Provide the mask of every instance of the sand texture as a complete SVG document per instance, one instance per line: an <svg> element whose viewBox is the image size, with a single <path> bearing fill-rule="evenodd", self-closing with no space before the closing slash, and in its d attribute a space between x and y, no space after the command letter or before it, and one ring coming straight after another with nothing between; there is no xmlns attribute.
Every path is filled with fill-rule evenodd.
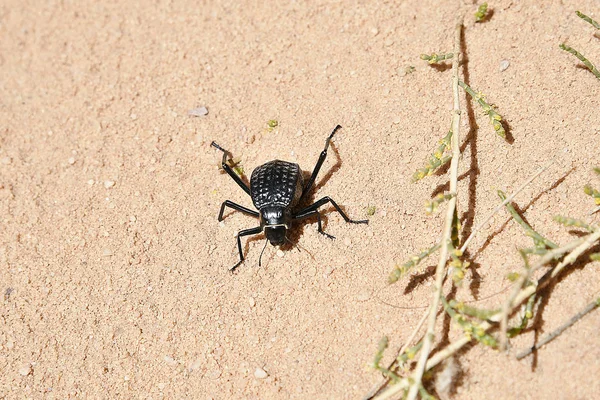
<svg viewBox="0 0 600 400"><path fill-rule="evenodd" d="M451 69L426 65L419 54L452 51L455 16L465 11L463 79L498 107L514 140L509 143L496 136L486 115L462 93L461 157L458 206L464 229L471 229L499 204L497 189L510 193L553 156L557 162L515 199L519 209L535 230L562 244L575 235L551 219L557 213L599 224L600 214L588 215L594 205L582 189L587 182L600 189L600 179L591 169L600 165L600 81L557 45L566 42L600 65L600 42L591 26L574 15L578 9L600 20L600 5L595 1L493 1L491 20L476 25L472 2L428 1L252 1L4 1L0 6L0 399L361 399L382 376L370 367L381 336L391 338L383 361L389 362L417 323L432 296L434 256L414 276L389 286L386 280L394 265L437 243L445 213L426 216L423 203L448 182L446 173L411 184L410 175L423 165L450 126L452 104ZM518 362L513 355L556 328L600 294L600 264L581 260L545 291L531 328L512 341L509 353L471 345L456 358L461 373L452 399L592 399L600 394L600 311L593 312L535 355ZM353 219L367 218L367 207L376 206L368 225L347 224L331 206L323 207L323 228L337 240L319 235L314 217L291 232L292 247L266 247L260 268L258 262L265 235L242 241L247 259L232 275L227 269L237 262L236 232L257 226L256 219L227 209L223 222L216 221L220 205L227 199L252 208L251 200L218 166L222 154L209 145L214 140L240 158L248 178L254 168L274 158L294 162L311 172L330 132L339 123L343 128L337 132L310 200L330 195ZM507 295L508 273L523 268L518 249L532 244L504 210L490 221L469 247L473 267L454 296L482 307L497 307ZM439 326L440 339L461 336L448 320Z"/></svg>

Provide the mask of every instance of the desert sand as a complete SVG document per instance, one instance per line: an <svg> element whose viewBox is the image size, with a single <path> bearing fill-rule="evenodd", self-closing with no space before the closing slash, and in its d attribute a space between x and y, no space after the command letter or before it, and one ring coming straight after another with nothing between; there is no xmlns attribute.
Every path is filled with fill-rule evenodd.
<svg viewBox="0 0 600 400"><path fill-rule="evenodd" d="M434 256L420 268L419 278L386 284L392 268L439 240L444 213L426 216L423 203L449 178L443 173L412 184L409 177L424 163L450 125L452 103L451 70L431 67L418 58L421 53L452 51L455 16L465 12L463 78L499 109L514 139L510 144L495 135L488 119L471 100L462 95L461 158L458 206L464 226L472 228L499 204L497 189L510 193L552 157L557 162L514 200L535 230L562 244L574 235L551 219L556 213L600 223L600 214L588 215L594 204L581 188L587 183L600 187L591 167L600 166L600 81L557 45L566 42L600 65L600 42L591 26L575 16L575 9L600 19L598 2L493 1L488 22L474 23L475 3L446 1L362 2L349 1L283 2L193 1L82 2L5 0L0 6L0 287L0 399L108 398L113 399L361 399L382 376L370 367L381 336L391 338L386 363L415 327L432 295ZM588 399L600 396L600 312L593 312L532 357L517 361L513 355L560 325L600 294L600 264L579 262L545 292L531 329L512 341L508 354L476 345L462 351L456 359L461 371L453 399ZM236 232L256 226L255 219L229 210L223 223L216 221L220 205L226 199L251 207L251 200L218 166L221 154L209 145L213 139L239 157L248 177L255 167L275 158L290 161L311 172L328 134L338 124L343 126L333 141L312 199L330 195L354 219L366 218L368 206L376 207L368 225L348 225L332 207L323 207L325 229L336 241L318 234L315 219L295 227L292 245L280 250L268 245L258 268L264 235L243 242L247 259L233 274L227 269L237 261ZM499 305L506 296L507 274L523 267L517 250L532 243L504 211L496 215L470 246L473 265L456 297L485 308ZM188 111L205 106L209 114L193 117ZM449 324L440 327L453 338L461 334Z"/></svg>

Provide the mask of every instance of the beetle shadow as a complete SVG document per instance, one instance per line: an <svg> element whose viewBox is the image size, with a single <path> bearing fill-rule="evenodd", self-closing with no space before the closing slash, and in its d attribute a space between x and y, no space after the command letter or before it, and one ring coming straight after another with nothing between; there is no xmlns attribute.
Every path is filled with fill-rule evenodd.
<svg viewBox="0 0 600 400"><path fill-rule="evenodd" d="M329 169L322 178L317 181L313 186L306 197L314 201L314 196L316 192L326 184L333 175L340 169L342 165L342 161L339 152L337 148L333 142L331 142L330 147L335 157L335 162ZM303 171L303 178L305 182L309 179L312 173L312 169L311 171ZM309 204L313 202L311 201Z"/></svg>
<svg viewBox="0 0 600 400"><path fill-rule="evenodd" d="M293 214L309 206L315 202L315 196L318 190L323 187L342 166L342 161L338 150L332 141L329 148L332 151L327 154L333 153L335 158L335 162L320 179L316 180L312 187L307 194L303 201L294 208ZM286 250L296 246L300 238L304 233L304 227L307 225L317 223L317 217L315 216L300 220L295 220L293 229L288 234L288 243L282 247L282 250ZM319 209L321 217L323 231L325 231L328 224L328 219L327 214L332 211L336 211L334 207L329 205ZM308 182L314 169L314 167L309 171L302 170L303 182ZM345 212L344 206L339 207Z"/></svg>

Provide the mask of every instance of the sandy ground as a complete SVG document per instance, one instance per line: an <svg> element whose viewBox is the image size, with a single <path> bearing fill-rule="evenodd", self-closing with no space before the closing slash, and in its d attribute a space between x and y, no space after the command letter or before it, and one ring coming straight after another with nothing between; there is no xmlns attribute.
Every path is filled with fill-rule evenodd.
<svg viewBox="0 0 600 400"><path fill-rule="evenodd" d="M389 287L385 281L393 266L438 241L442 216L426 217L423 204L447 178L438 175L414 185L409 180L450 126L451 75L419 60L420 53L451 50L457 3L436 1L374 2L183 2L171 1L122 2L6 1L0 5L0 280L0 398L361 399L381 377L369 367L381 336L388 335L393 349L404 343L430 299L433 277L424 273L418 285L406 280ZM499 0L489 3L495 10L489 23L473 23L474 5L465 3L465 81L485 93L506 119L515 142L507 144L494 135L486 116L463 100L463 140L470 133L461 166L459 208L467 229L498 205L497 188L510 192L553 156L558 162L520 195L517 202L529 222L540 232L563 244L572 235L551 220L558 213L599 222L599 216L587 217L593 203L580 189L587 182L600 186L590 168L600 163L600 82L557 45L566 41L600 64L600 43L589 26L574 15L576 9L600 18L597 1L549 2ZM600 293L600 265L593 263L572 268L547 293L532 330L515 340L510 355L475 346L456 359L463 370L454 398L584 399L600 394L600 312L594 312L533 357L517 362L513 353L554 329ZM235 232L257 225L253 219L232 211L221 225L216 218L221 201L229 199L251 207L251 201L216 165L221 155L208 145L214 139L240 157L247 173L264 162L277 158L299 163L304 170L311 170L329 132L338 123L344 127L336 136L314 197L331 196L354 218L365 218L367 206L377 206L368 226L346 224L336 212L326 212L326 231L338 237L334 242L318 234L314 219L296 230L293 239L297 245L279 254L269 245L258 268L263 235L247 242L247 261L232 275L227 269L236 262ZM490 307L501 303L508 273L522 268L517 249L531 243L503 212L494 218L470 247L475 267L456 297ZM206 105L209 115L192 118L189 109ZM275 130L266 129L271 118L280 122ZM503 59L511 64L501 72Z"/></svg>

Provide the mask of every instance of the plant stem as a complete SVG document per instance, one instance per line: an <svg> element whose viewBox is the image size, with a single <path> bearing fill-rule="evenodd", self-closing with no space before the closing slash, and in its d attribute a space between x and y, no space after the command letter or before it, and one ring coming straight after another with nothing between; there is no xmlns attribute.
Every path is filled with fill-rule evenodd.
<svg viewBox="0 0 600 400"><path fill-rule="evenodd" d="M577 16L581 18L585 21L591 24L591 25L597 29L600 29L600 24L588 16L584 14L579 11L576 11Z"/></svg>
<svg viewBox="0 0 600 400"><path fill-rule="evenodd" d="M473 99L477 101L482 108L484 112L490 119L490 121L496 133L503 138L506 139L506 132L501 122L502 118L496 111L494 107L486 102L482 94L481 93L477 93L469 86L465 82L459 81L458 83L460 87L464 89Z"/></svg>
<svg viewBox="0 0 600 400"><path fill-rule="evenodd" d="M580 60L596 77L596 78L600 79L600 71L584 56L576 50L571 47L564 44L560 44L559 47L564 50L572 54Z"/></svg>
<svg viewBox="0 0 600 400"><path fill-rule="evenodd" d="M595 309L600 306L600 297L594 301L590 303L581 311L575 315L571 318L564 324L551 333L547 335L535 345L519 353L516 357L519 360L527 356L542 347L547 343L551 341L561 334L564 331L573 325L587 314Z"/></svg>
<svg viewBox="0 0 600 400"><path fill-rule="evenodd" d="M448 202L447 210L441 244L440 258L436 270L435 292L430 307L429 311L427 331L425 335L419 359L413 377L413 382L409 390L407 397L408 400L414 400L419 393L419 389L422 385L422 377L432 348L435 335L435 328L439 304L442 291L448 257L448 249L450 244L454 218L456 211L457 198L453 197ZM456 25L454 39L453 78L452 82L453 94L453 112L451 145L452 149L452 157L450 169L450 193L457 193L458 175L458 170L460 155L460 144L459 140L460 126L460 107L458 85L459 62L460 58L460 43L462 28L462 17Z"/></svg>
<svg viewBox="0 0 600 400"><path fill-rule="evenodd" d="M560 248L551 250L538 261L531 269L538 269L561 254L566 253L570 251L560 264L545 274L534 284L526 287L518 294L512 303L513 310L533 294L538 292L544 288L565 266L571 263L580 255L596 243L600 238L600 229L581 239L578 239ZM444 360L454 354L473 339L465 336L450 344L430 358L426 366L427 371L439 364ZM492 327L492 322L484 321L480 324L480 328L487 330ZM497 323L501 317L501 312L488 319Z"/></svg>
<svg viewBox="0 0 600 400"><path fill-rule="evenodd" d="M514 192L509 196L498 206L480 223L474 228L470 235L463 244L460 249L461 253L465 251L470 242L475 236L492 217L507 204L510 202L523 190L534 180L539 176L552 165L556 161L552 160L543 167L524 183Z"/></svg>
<svg viewBox="0 0 600 400"><path fill-rule="evenodd" d="M421 328L427 319L429 313L428 309L427 309L409 337L404 344L397 353L397 355L387 368L392 371L398 362L398 357L406 351L414 340L418 333ZM377 383L363 399L364 400L371 400L380 392L383 387L389 383L391 379L386 376L381 382Z"/></svg>
<svg viewBox="0 0 600 400"><path fill-rule="evenodd" d="M513 206L509 203L506 203L506 208L509 212L514 220L523 228L527 236L531 237L534 241L535 247L542 245L548 248L557 248L558 246L554 243L537 232L526 222L523 219L517 212ZM499 196L503 201L506 200L506 196L503 191L498 191Z"/></svg>
<svg viewBox="0 0 600 400"><path fill-rule="evenodd" d="M541 290L567 265L573 262L580 255L596 243L600 238L600 229L583 238L577 239L559 248L550 250L539 259L531 268L532 272L540 268L555 259L566 253L569 253L558 265L538 279L536 283L532 284L521 290L511 303L511 312L524 301L534 294ZM427 360L424 370L430 370L454 354L464 346L474 339L469 336L463 336L447 346ZM402 379L400 382L390 387L375 398L377 400L385 400L393 398L401 392L408 388L409 384L406 379ZM482 321L478 327L486 331L496 325L492 323L500 321L503 312L499 311L484 321Z"/></svg>

